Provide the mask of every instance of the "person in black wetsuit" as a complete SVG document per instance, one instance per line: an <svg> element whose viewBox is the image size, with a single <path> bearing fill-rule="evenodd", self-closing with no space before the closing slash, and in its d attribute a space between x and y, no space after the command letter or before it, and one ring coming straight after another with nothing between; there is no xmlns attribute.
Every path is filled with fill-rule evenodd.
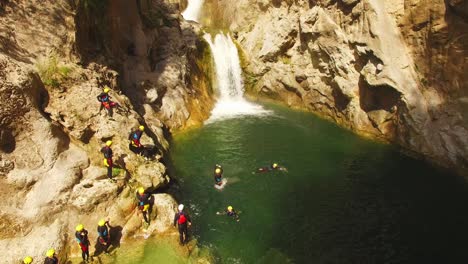
<svg viewBox="0 0 468 264"><path fill-rule="evenodd" d="M223 212L218 212L215 214L220 215L226 215L230 217L232 217L238 222L240 221L238 213L234 210L232 206L228 206L226 210Z"/></svg>
<svg viewBox="0 0 468 264"><path fill-rule="evenodd" d="M189 216L189 215L184 212L183 211L184 207L183 203L178 206L178 211L175 215L174 220L174 226L175 228L176 224L178 225L178 229L180 237L180 243L183 245L188 242L188 227L191 226L191 220Z"/></svg>
<svg viewBox="0 0 468 264"><path fill-rule="evenodd" d="M46 257L44 261L44 264L59 264L58 259L55 255L55 250L53 249L49 249L46 254Z"/></svg>
<svg viewBox="0 0 468 264"><path fill-rule="evenodd" d="M107 168L107 177L111 180L113 180L112 177L113 159L112 161L113 156L113 152L111 148L112 143L113 142L109 140L106 142L106 146L105 146L101 149L101 153L103 153L104 157L104 164Z"/></svg>
<svg viewBox="0 0 468 264"><path fill-rule="evenodd" d="M148 224L150 224L149 216L149 212L151 203L151 194L145 192L144 188L143 187L139 187L141 188L138 188L136 195L138 202L138 208L141 213L142 213L144 221Z"/></svg>
<svg viewBox="0 0 468 264"><path fill-rule="evenodd" d="M88 237L88 232L84 227L82 224L80 224L76 226L76 228L75 237L80 247L81 248L83 261L88 262L89 260L89 247L90 243Z"/></svg>
<svg viewBox="0 0 468 264"><path fill-rule="evenodd" d="M142 136L145 129L145 127L141 125L142 126L139 126L138 130L132 131L129 136L129 138L130 142L129 147L131 151L137 154L142 154L144 150L144 146L140 143L140 140Z"/></svg>
<svg viewBox="0 0 468 264"><path fill-rule="evenodd" d="M108 247L109 248L111 244L110 242L110 238L109 227L110 229L109 221L107 221L103 219L101 219L98 223L97 231L98 233L98 240L100 244L104 247L104 250L107 255L108 251Z"/></svg>
<svg viewBox="0 0 468 264"><path fill-rule="evenodd" d="M263 173L267 172L274 171L274 170L287 172L287 169L284 167L280 166L276 163L274 163L269 166L270 167L263 167L259 168L254 172L259 173Z"/></svg>
<svg viewBox="0 0 468 264"><path fill-rule="evenodd" d="M215 184L220 185L222 185L222 178L223 170L221 166L221 165L216 164L215 167L214 172L214 176Z"/></svg>

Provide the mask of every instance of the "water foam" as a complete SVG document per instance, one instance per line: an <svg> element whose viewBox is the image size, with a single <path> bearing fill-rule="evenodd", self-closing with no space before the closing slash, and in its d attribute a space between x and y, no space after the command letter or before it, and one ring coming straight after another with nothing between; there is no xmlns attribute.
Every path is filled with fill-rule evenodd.
<svg viewBox="0 0 468 264"><path fill-rule="evenodd" d="M205 34L204 38L208 43L212 52L216 70L216 82L219 93L219 98L206 123L247 115L266 115L270 113L261 106L247 101L243 96L244 92L242 77L242 70L240 66L240 61L236 45L235 45L230 36L220 33L215 36L213 41L211 34Z"/></svg>
<svg viewBox="0 0 468 264"><path fill-rule="evenodd" d="M203 0L188 0L188 5L186 9L182 12L182 16L187 20L191 20L197 22L199 22L199 16L201 9L203 5Z"/></svg>

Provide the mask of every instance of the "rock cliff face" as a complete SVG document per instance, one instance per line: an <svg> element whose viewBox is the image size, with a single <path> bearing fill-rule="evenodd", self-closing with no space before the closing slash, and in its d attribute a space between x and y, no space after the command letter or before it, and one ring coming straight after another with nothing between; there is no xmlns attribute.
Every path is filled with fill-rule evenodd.
<svg viewBox="0 0 468 264"><path fill-rule="evenodd" d="M96 239L94 230L99 219L109 217L116 230L123 230L123 240L140 230L141 221L135 210L135 188L142 186L153 192L170 182L163 160L168 147L167 131L198 123L209 113L211 88L204 76L206 69L199 62L206 54L204 44L198 41L198 28L182 20L175 1L98 1L94 0L72 1L1 1L0 5L0 127L0 246L8 249L1 258L8 263L15 263L27 255L33 256L36 262L42 261L45 251L53 246L62 260L77 255L79 248L73 240L74 226L81 222L90 232L90 240ZM175 232L170 228L177 204L169 195L157 194L152 215L154 220L148 230L158 232ZM146 130L141 143L158 146L158 152L153 160L147 160L129 151L127 138L130 131L140 124L145 124ZM114 161L118 168L114 172L116 183L107 180L100 150L106 140L113 140ZM105 110L101 111L96 98L105 84L111 87L110 97L121 105L110 119Z"/></svg>
<svg viewBox="0 0 468 264"><path fill-rule="evenodd" d="M468 38L467 13L467 1L450 1L401 0L395 1L361 0L293 0L287 1L249 0L229 1L211 1L212 13L219 25L228 25L248 60L245 66L246 80L250 93L282 101L291 106L304 108L315 112L359 133L391 141L446 166L451 166L466 173L468 166L467 104L468 100L467 71L466 67Z"/></svg>
<svg viewBox="0 0 468 264"><path fill-rule="evenodd" d="M86 1L81 1L78 7L77 22L77 47L84 61L95 60L104 55L105 63L109 64L121 74L120 78L122 90L129 98L143 117L156 115L171 129L177 129L189 125L195 124L207 118L212 102L210 95L212 88L205 86L206 82L198 82L205 76L196 61L204 56L206 45L199 40L200 29L197 25L189 23L180 18L179 1L132 1L119 0L106 3L97 2L92 8L86 7Z"/></svg>

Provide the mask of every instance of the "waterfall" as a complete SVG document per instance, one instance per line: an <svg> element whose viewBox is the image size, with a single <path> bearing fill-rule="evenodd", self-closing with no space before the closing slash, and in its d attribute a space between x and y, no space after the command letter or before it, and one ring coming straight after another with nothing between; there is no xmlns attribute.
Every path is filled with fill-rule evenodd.
<svg viewBox="0 0 468 264"><path fill-rule="evenodd" d="M242 77L242 73L237 48L230 36L222 33L218 33L213 40L211 34L205 34L204 38L209 44L214 61L216 72L216 79L217 89L219 92L219 98L207 122L208 123L221 119L225 119L245 115L259 115L268 114L269 111L264 110L262 106L251 103L245 100L243 96L244 92Z"/></svg>
<svg viewBox="0 0 468 264"><path fill-rule="evenodd" d="M182 16L187 20L191 20L196 22L200 22L198 20L199 14L201 10L203 4L203 0L188 0L188 5L186 9L182 12Z"/></svg>

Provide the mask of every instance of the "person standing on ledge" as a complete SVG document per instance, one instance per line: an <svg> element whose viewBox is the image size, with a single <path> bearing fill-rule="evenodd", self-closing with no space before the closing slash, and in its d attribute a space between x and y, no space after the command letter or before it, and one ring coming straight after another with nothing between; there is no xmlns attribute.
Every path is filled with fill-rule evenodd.
<svg viewBox="0 0 468 264"><path fill-rule="evenodd" d="M284 167L280 166L276 163L274 163L269 166L270 167L263 167L259 168L254 172L257 173L262 173L267 172L274 171L274 170L287 172L287 169Z"/></svg>
<svg viewBox="0 0 468 264"><path fill-rule="evenodd" d="M81 249L82 253L82 257L84 262L88 262L89 260L89 247L90 243L88 237L88 232L84 227L82 224L80 224L76 226L76 228L75 237Z"/></svg>
<svg viewBox="0 0 468 264"><path fill-rule="evenodd" d="M97 231L98 233L98 240L100 244L104 247L104 251L107 255L108 253L108 249L110 246L110 238L109 227L110 229L109 221L107 220L101 219L98 223Z"/></svg>
<svg viewBox="0 0 468 264"><path fill-rule="evenodd" d="M100 111L103 109L101 108L106 108L108 112L109 117L111 117L112 119L113 113L113 108L119 106L118 103L111 101L109 93L110 89L109 87L105 86L102 93L97 96L97 100L101 103Z"/></svg>
<svg viewBox="0 0 468 264"><path fill-rule="evenodd" d="M130 143L129 147L131 151L135 153L140 155L143 153L144 147L141 143L140 140L142 136L145 129L146 128L142 125L140 125L138 129L139 130L132 131L129 136Z"/></svg>
<svg viewBox="0 0 468 264"><path fill-rule="evenodd" d="M178 211L175 215L174 220L174 226L175 228L176 224L178 225L178 229L180 237L180 244L183 245L188 242L188 227L191 226L191 220L189 216L189 215L184 212L183 211L184 207L183 203L178 206Z"/></svg>
<svg viewBox="0 0 468 264"><path fill-rule="evenodd" d="M214 172L214 176L215 184L220 185L222 185L222 178L223 170L221 166L222 165L216 164L215 167Z"/></svg>
<svg viewBox="0 0 468 264"><path fill-rule="evenodd" d="M55 250L51 248L46 253L46 257L44 261L44 264L59 264L58 259L55 254Z"/></svg>
<svg viewBox="0 0 468 264"><path fill-rule="evenodd" d="M143 187L139 187L137 191L136 195L138 202L138 206L139 212L143 215L143 219L148 226L150 223L149 211L150 207L151 199L151 194L147 193Z"/></svg>
<svg viewBox="0 0 468 264"><path fill-rule="evenodd" d="M111 148L112 143L113 142L109 140L106 142L106 146L104 146L101 150L104 156L104 160L103 162L104 164L107 168L107 177L112 181L113 181L112 176L113 162L112 157L113 159L113 152Z"/></svg>

